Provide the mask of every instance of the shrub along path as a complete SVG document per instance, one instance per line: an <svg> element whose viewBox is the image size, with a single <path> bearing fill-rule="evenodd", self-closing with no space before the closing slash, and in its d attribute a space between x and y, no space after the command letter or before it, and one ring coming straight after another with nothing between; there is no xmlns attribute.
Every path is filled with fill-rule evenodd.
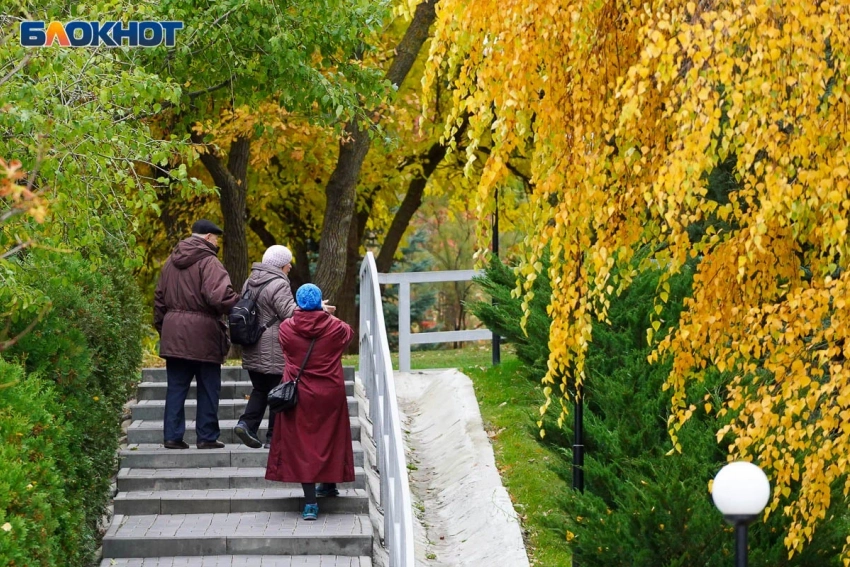
<svg viewBox="0 0 850 567"><path fill-rule="evenodd" d="M356 470L356 482L340 485L340 497L319 499L320 514L317 522L302 521L303 498L300 486L266 481L264 477L268 449L252 449L238 443L231 432L252 388L246 372L239 367L224 367L219 417L225 449L199 450L195 447L195 387L191 389L186 405L187 429L184 439L192 448L185 450L167 450L162 445L162 421L165 392L165 369L143 369L136 402L131 405L133 421L128 430L128 447L120 451L121 467L118 475L115 514L103 541L102 567L225 566L321 567L371 567L372 527L369 521L362 452L356 400L353 396L353 368L345 368ZM260 436L264 440L267 422L262 422Z"/></svg>

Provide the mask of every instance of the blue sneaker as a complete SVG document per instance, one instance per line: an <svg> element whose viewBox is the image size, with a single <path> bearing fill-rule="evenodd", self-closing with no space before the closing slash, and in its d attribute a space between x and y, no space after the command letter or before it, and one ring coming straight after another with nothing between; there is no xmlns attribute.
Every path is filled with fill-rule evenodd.
<svg viewBox="0 0 850 567"><path fill-rule="evenodd" d="M334 483L319 483L316 487L316 497L335 497L339 496L339 491Z"/></svg>
<svg viewBox="0 0 850 567"><path fill-rule="evenodd" d="M313 521L317 520L318 512L318 504L307 504L302 512L302 516L303 520L308 521Z"/></svg>

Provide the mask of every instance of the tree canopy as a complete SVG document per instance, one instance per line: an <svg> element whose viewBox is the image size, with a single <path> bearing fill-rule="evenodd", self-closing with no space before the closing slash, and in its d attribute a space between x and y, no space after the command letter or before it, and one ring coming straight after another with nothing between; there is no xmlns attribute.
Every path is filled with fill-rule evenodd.
<svg viewBox="0 0 850 567"><path fill-rule="evenodd" d="M145 69L130 64L128 50L46 48L29 50L20 46L18 22L36 17L61 19L71 15L70 7L61 4L32 2L0 17L0 118L0 256L0 342L14 339L9 329L20 322L32 323L49 308L39 290L24 282L16 257L32 246L85 250L88 261L96 267L106 246L121 250L125 264L134 266L140 261L133 231L146 210L156 206L156 182L140 165L159 163L178 153L190 157L184 142L174 137L155 138L147 125L130 117L166 104L177 104L182 92L179 85ZM131 4L121 2L77 8L76 14L82 19L94 14L105 19L133 11ZM189 179L185 166L172 172L176 193L186 195L204 191L202 185Z"/></svg>
<svg viewBox="0 0 850 567"><path fill-rule="evenodd" d="M836 482L850 492L850 392L847 229L850 210L850 135L848 131L850 36L850 6L842 0L624 1L509 2L444 0L440 3L426 87L448 83L454 99L447 134L467 112L473 141L492 136L492 148L478 186L479 210L486 215L493 190L506 177L511 156L518 152L531 156L532 206L518 291L529 301L544 249L551 250L550 356L545 385L548 408L553 387L560 388L561 419L566 415L570 391L580 390L593 318L605 320L610 303L639 273L658 265L666 268L655 298L661 304L669 298L668 278L692 259L698 260L692 292L680 321L663 337L652 336L661 326L659 305L648 333L657 346L653 358L672 356L673 367L667 383L676 413L669 424L672 437L694 411L718 411L729 420L717 437L731 440L730 454L755 461L768 470L775 487L767 513L781 509L792 519L786 541L791 554L801 549L825 514ZM729 379L718 408L700 385L707 367L726 371ZM787 502L792 487L800 489L798 500Z"/></svg>
<svg viewBox="0 0 850 567"><path fill-rule="evenodd" d="M106 235L121 236L126 223L132 226L132 212L149 206L155 199L154 180L141 174L135 166L140 163L158 162L181 150L179 141L172 139L154 140L147 126L127 117L158 105L178 102L181 92L180 86L144 69L130 65L120 51L58 48L25 49L16 41L19 19L7 14L0 22L5 39L0 50L0 133L0 155L18 161L28 176L28 188L49 203L40 238L74 243L80 246L97 246ZM184 168L174 172L175 182L186 189L199 187L188 182ZM18 222L16 228L9 224L4 227L3 238L13 238L12 230L20 230L23 226ZM57 12L47 12L47 17L60 16Z"/></svg>

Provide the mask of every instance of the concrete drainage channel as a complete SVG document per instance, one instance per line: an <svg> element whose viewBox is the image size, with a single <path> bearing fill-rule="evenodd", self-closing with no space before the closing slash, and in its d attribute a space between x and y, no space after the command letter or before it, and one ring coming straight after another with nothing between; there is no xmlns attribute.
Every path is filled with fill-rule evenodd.
<svg viewBox="0 0 850 567"><path fill-rule="evenodd" d="M207 567L242 566L281 567L371 567L373 536L360 436L359 404L354 396L354 368L345 368L355 461L356 482L340 485L340 497L321 499L319 521L305 523L299 514L304 504L300 485L271 482L264 479L268 449L249 449L232 437L232 431L252 389L247 374L240 367L224 367L219 415L224 449L204 450L195 449L195 387L191 389L186 405L187 429L184 440L193 447L187 450L167 450L162 445L162 421L166 384L165 369L143 369L135 403L130 404L132 421L127 428L127 444L120 452L120 469L116 477L117 491L114 500L114 515L103 539L101 567ZM265 435L265 420L260 429L261 438Z"/></svg>
<svg viewBox="0 0 850 567"><path fill-rule="evenodd" d="M454 369L395 373L396 390L408 445L409 478L414 501L416 524L416 565L432 567L476 567L488 565L511 567L528 567L529 563L518 518L497 469L491 443L485 432L471 379Z"/></svg>
<svg viewBox="0 0 850 567"><path fill-rule="evenodd" d="M486 435L471 380L455 369L394 373L396 389L403 426L414 513L415 567L479 567L489 565L512 567L528 567L529 563L518 518L496 467L491 443ZM376 458L368 416L368 401L358 380L356 390L363 425L367 484L372 502L379 500L379 478L374 469ZM370 503L370 515L376 535L373 556L374 567L388 567L388 554L381 544L383 540L383 518L379 509Z"/></svg>

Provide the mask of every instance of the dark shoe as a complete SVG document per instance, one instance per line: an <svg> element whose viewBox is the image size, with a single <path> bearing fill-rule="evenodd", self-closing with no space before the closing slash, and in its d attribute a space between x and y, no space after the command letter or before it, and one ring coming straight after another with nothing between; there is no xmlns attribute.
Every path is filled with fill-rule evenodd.
<svg viewBox="0 0 850 567"><path fill-rule="evenodd" d="M316 497L335 497L339 496L339 490L337 489L335 484L331 484L319 483L316 488Z"/></svg>
<svg viewBox="0 0 850 567"><path fill-rule="evenodd" d="M217 449L224 448L225 444L219 441L201 441L197 443L197 449Z"/></svg>
<svg viewBox="0 0 850 567"><path fill-rule="evenodd" d="M245 423L240 421L234 428L234 434L247 446L251 448L260 448L262 444L258 437L250 431Z"/></svg>
<svg viewBox="0 0 850 567"><path fill-rule="evenodd" d="M163 446L168 449L187 449L190 447L189 444L182 440L173 440L169 441L164 441Z"/></svg>

